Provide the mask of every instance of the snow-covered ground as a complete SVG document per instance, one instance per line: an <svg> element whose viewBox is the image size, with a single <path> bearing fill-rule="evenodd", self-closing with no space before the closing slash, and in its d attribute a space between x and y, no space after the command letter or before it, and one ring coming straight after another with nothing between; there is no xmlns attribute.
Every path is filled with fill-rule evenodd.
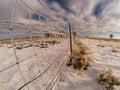
<svg viewBox="0 0 120 90"><path fill-rule="evenodd" d="M97 82L98 74L101 70L105 70L105 69L109 68L113 69L115 75L119 76L120 78L120 42L106 41L102 40L86 39L81 39L91 50L93 54L92 54L94 58L93 59L93 63L92 61L91 65L88 70L83 72L82 75L77 75L77 71L72 68L74 67L68 67L66 66L64 70L63 75L64 80L63 81L59 81L54 88L54 90L103 90L103 89ZM120 87L118 87L114 90L120 90Z"/></svg>
<svg viewBox="0 0 120 90"><path fill-rule="evenodd" d="M51 82L54 77L55 77L55 73L58 72L58 68L59 69L61 64L65 59L66 55L68 51L68 41L64 40L60 43L53 45L48 45L48 48L43 48L37 47L33 48L33 47L24 48L20 50L17 50L16 48L16 53L17 57L15 59L15 56L13 48L10 48L11 44L9 47L7 44L1 44L0 47L0 90L16 90L20 88L21 86L25 85L25 87L20 90L28 90L29 87L29 90L45 90ZM33 81L27 85L24 84L27 83L32 80L33 80ZM15 63L17 62L18 60L19 64ZM38 77L37 79L34 78ZM34 80L32 79L36 79ZM17 58L17 61L16 60Z"/></svg>
<svg viewBox="0 0 120 90"><path fill-rule="evenodd" d="M33 47L30 47L19 50L16 50L17 58L17 59L19 63L19 68L16 62L16 57L15 59L13 48L7 48L11 46L9 46L5 44L0 44L0 90L16 90L22 86L26 83L32 80L36 77L40 76L40 77L36 79L20 90L24 90L34 90L46 90L46 89L52 81L56 74L59 70L60 66L64 61L67 54L69 48L69 44L68 41L61 41L61 43L54 45L50 45L46 48L35 47L35 51ZM104 69L111 68L113 69L115 75L120 76L120 42L116 42L110 41L112 42L102 40L86 39L81 39L90 49L92 53L93 57L93 62L91 62L91 65L88 70L83 72L82 75L78 75L76 70L74 70L72 66L70 67L65 66L62 73L61 78L58 82L53 89L54 90L103 90L103 89L97 82L98 75L99 71ZM120 90L119 86L116 90ZM23 75L22 77L21 72L21 70ZM35 56L35 52L37 53ZM46 69L49 68L48 70ZM43 72L46 71L45 73Z"/></svg>

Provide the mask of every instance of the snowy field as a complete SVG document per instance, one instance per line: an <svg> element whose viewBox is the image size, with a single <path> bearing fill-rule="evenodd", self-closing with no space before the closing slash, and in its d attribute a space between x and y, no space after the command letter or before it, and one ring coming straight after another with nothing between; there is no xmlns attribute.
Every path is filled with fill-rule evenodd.
<svg viewBox="0 0 120 90"><path fill-rule="evenodd" d="M64 62L66 55L68 51L68 40L62 40L55 44L48 44L47 48L40 48L38 44L37 46L38 43L33 43L35 44L33 48L29 43L31 42L24 42L24 48L21 49L20 45L16 45L15 48L17 58L16 56L15 58L15 54L11 44L5 43L1 43L0 46L0 90L17 90L20 88L21 88L20 90L46 90L46 89L52 81L54 78L59 69L61 64ZM25 85L25 84L29 82L29 84ZM22 87L23 86L25 87Z"/></svg>
<svg viewBox="0 0 120 90"><path fill-rule="evenodd" d="M77 71L72 68L74 67L68 67L66 66L64 70L63 75L64 80L59 81L54 88L54 90L103 90L103 88L99 85L97 81L98 75L98 73L102 70L108 70L106 69L111 68L113 71L114 75L119 76L120 78L120 41L116 42L118 41L107 41L103 40L87 39L81 39L83 43L84 43L89 47L92 52L93 57L93 61L90 66L88 70L83 72L82 75L77 75ZM120 87L116 87L115 90L120 90Z"/></svg>
<svg viewBox="0 0 120 90"><path fill-rule="evenodd" d="M28 43L30 42L24 42L24 48L19 50L20 49L15 49L17 57L15 57L14 51L12 47L11 49L11 44L1 43L0 46L0 90L17 90L21 88L20 90L51 90L49 86L52 85L53 80L56 76L59 71L60 68L66 58L66 55L68 55L69 44L68 40L60 40L59 43L58 43L54 45L50 44L49 43L48 48L41 48L35 42L35 47L33 47ZM81 73L83 74L79 75L78 76L78 71L74 70L72 65L71 67L65 66L60 77L60 79L55 85L53 89L54 90L103 90L102 86L99 85L97 81L98 75L98 74L101 70L105 70L109 68L113 69L115 75L120 76L120 42L114 41L97 40L93 39L81 39L83 43L87 45L89 47L92 54L93 60L88 70ZM120 90L120 87L118 87L114 90ZM29 82L29 84L25 85L25 84ZM17 62L18 60L19 64ZM32 82L30 81L33 80Z"/></svg>

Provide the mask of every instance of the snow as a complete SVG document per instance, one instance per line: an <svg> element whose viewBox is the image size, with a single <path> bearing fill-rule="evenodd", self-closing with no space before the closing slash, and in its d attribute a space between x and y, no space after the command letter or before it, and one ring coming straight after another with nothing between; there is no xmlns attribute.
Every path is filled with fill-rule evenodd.
<svg viewBox="0 0 120 90"><path fill-rule="evenodd" d="M62 76L64 77L64 81L59 81L54 88L54 90L103 90L103 89L97 82L98 74L101 70L105 70L109 68L113 69L115 75L119 76L120 78L120 42L108 41L101 40L89 39L81 39L82 41L83 42L89 47L92 52L92 54L94 58L93 57L93 62L91 62L91 65L87 71L82 72L82 74L80 75L78 75L78 71L74 70L72 66L71 67L67 67L67 65L65 68ZM112 49L115 48L117 49L117 52L112 52ZM120 90L120 87L118 87L114 90Z"/></svg>
<svg viewBox="0 0 120 90"><path fill-rule="evenodd" d="M45 90L45 89L50 83L55 76L55 74L58 70L63 61L65 60L66 54L68 51L68 40L62 40L61 43L53 45L48 45L48 48L32 47L24 48L20 50L17 50L16 48L17 59L19 63L19 65L16 64L16 59L13 50L13 48L7 48L12 45L9 45L5 44L1 47L0 48L0 90L16 90L18 89L26 83L32 80L38 76L41 75L41 76L33 81L23 88L20 90L28 90L29 87L29 90ZM21 75L21 71L22 73L24 75ZM47 71L44 73L42 72Z"/></svg>
<svg viewBox="0 0 120 90"><path fill-rule="evenodd" d="M29 82L30 81L41 74L41 76L21 89L22 90L32 90L46 90L46 89L56 75L56 74L59 70L61 64L63 63L68 52L69 46L68 40L66 41L62 41L61 39L61 43L53 45L48 45L48 48L32 47L28 47L20 50L16 50L17 58L20 67L20 69L16 63L16 57L15 59L13 48L7 48L11 46L12 45L2 44L0 46L0 90L16 90L25 84L25 82ZM103 90L103 89L97 82L98 74L101 70L109 68L111 68L114 70L114 74L118 76L120 76L120 42L109 41L90 39L81 39L90 49L90 51L93 57L93 60L88 70L83 72L79 75L78 76L79 71L74 70L72 66L71 67L65 66L62 73L61 78L55 85L53 89L54 90ZM114 90L120 90L120 87L118 87ZM116 52L112 52L114 48ZM24 42L28 44L30 42ZM21 74L22 71L23 77ZM53 61L56 60L55 62ZM20 71L21 68L21 73ZM45 73L43 72L46 71Z"/></svg>

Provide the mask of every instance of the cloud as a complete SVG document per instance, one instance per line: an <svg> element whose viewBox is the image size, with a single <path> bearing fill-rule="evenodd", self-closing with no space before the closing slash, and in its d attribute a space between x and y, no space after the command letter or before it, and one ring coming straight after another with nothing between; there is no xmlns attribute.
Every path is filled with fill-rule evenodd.
<svg viewBox="0 0 120 90"><path fill-rule="evenodd" d="M49 22L53 22L60 23L58 22L66 23L71 22L73 29L80 33L85 32L95 33L99 34L100 31L103 34L110 31L111 30L115 32L119 31L120 25L120 19L119 21L120 15L120 0L22 0L34 10L32 12L32 17L34 24L38 23L42 24L43 22L44 21L38 22L38 13L41 17L41 20L48 20ZM16 8L14 20L17 21L22 22L29 23L29 17L30 9L25 6L21 0L18 0ZM0 20L10 20L11 18L12 13L12 9L14 5L15 0L0 0ZM59 25L60 27L60 24Z"/></svg>

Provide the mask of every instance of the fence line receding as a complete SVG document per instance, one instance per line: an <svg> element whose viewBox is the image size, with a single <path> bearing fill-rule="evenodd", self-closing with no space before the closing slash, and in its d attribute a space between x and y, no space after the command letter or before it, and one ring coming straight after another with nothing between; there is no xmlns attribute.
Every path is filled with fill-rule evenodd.
<svg viewBox="0 0 120 90"><path fill-rule="evenodd" d="M5 19L0 20L0 71L0 89L11 90L51 90L60 76L62 72L64 66L64 62L66 55L68 51L69 41L68 36L69 38L69 34L67 28L67 24L57 21L53 21L48 18L43 16L23 0L14 0L14 3L12 8L11 17L9 20L3 20ZM23 21L16 18L17 16L18 4L20 3L22 4L24 9L27 10L28 14L27 18ZM50 14L51 14L47 7L45 7L43 3L39 1L38 3L44 8L47 9ZM33 16L35 15L36 17Z"/></svg>

